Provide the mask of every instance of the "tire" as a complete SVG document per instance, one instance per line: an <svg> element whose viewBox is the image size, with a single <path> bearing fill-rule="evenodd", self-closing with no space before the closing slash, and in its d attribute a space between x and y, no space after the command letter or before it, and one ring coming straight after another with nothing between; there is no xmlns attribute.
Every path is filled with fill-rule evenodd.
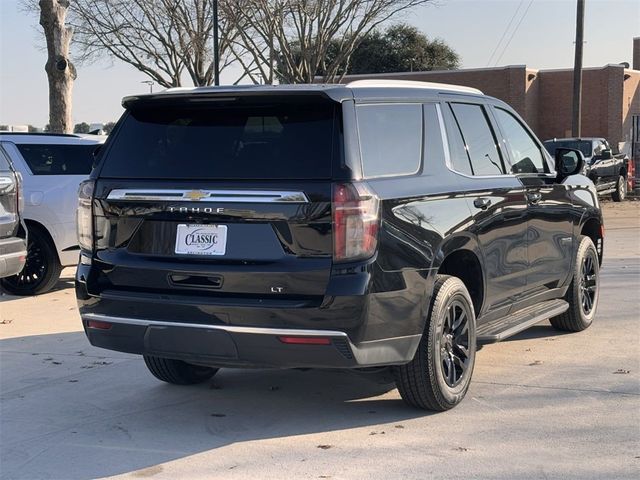
<svg viewBox="0 0 640 480"><path fill-rule="evenodd" d="M42 294L52 289L58 281L62 270L55 247L48 234L43 228L35 226L29 226L28 231L27 260L23 270L18 274L1 279L0 284L7 293L24 296Z"/></svg>
<svg viewBox="0 0 640 480"><path fill-rule="evenodd" d="M216 368L193 365L179 360L144 355L143 357L146 365L150 372L158 379L164 382L177 385L189 385L201 383L211 378L217 373L218 369Z"/></svg>
<svg viewBox="0 0 640 480"><path fill-rule="evenodd" d="M612 194L612 199L616 202L620 202L624 200L626 196L627 190L627 181L624 176L620 175L618 178L616 185L616 190Z"/></svg>
<svg viewBox="0 0 640 480"><path fill-rule="evenodd" d="M412 361L394 369L396 384L402 398L408 405L418 408L436 411L444 411L452 408L462 401L469 387L475 361L476 344L475 317L473 306L469 293L461 280L453 276L437 275L427 323L417 350ZM465 317L458 327L453 329L456 321L461 319L463 312ZM455 361L444 360L448 357ZM459 365L454 364L457 358Z"/></svg>
<svg viewBox="0 0 640 480"><path fill-rule="evenodd" d="M571 284L564 297L570 308L564 313L550 319L551 325L558 330L572 332L578 332L584 330L590 326L596 313L599 297L599 262L596 249L591 239L585 236L581 236L576 256Z"/></svg>

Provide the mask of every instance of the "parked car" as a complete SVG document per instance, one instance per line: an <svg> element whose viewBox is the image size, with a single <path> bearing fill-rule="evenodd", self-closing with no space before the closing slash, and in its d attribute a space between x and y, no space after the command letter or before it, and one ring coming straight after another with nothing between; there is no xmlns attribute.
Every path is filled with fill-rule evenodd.
<svg viewBox="0 0 640 480"><path fill-rule="evenodd" d="M592 180L595 185L599 195L606 195L611 194L613 200L619 202L625 199L628 188L628 180L631 166L627 155L615 153L607 140L603 138L563 138L544 141L545 147L552 156L558 148L570 148L580 150L585 158L585 174Z"/></svg>
<svg viewBox="0 0 640 480"><path fill-rule="evenodd" d="M0 278L18 274L23 269L27 256L26 228L22 219L22 213L24 205L24 200L20 175L15 170L9 159L0 148Z"/></svg>
<svg viewBox="0 0 640 480"><path fill-rule="evenodd" d="M0 280L0 284L5 291L18 295L33 295L48 291L57 283L62 267L77 265L79 250L76 234L75 217L78 187L81 181L87 178L92 168L93 152L104 140L81 138L75 135L2 133L0 137L0 148L11 160L16 170L23 177L25 202L24 219L29 233L27 262L21 273Z"/></svg>
<svg viewBox="0 0 640 480"><path fill-rule="evenodd" d="M513 108L474 89L429 83L360 81L344 85L295 85L181 89L124 98L125 113L105 144L91 178L81 184L78 215L81 254L76 276L76 292L85 333L94 346L142 355L150 372L165 383L190 384L208 380L222 367L311 367L357 369L389 366L403 399L412 406L436 410L452 409L467 393L478 345L503 340L547 318L559 330L580 331L592 324L598 303L599 272L603 251L603 222L594 184L580 173L584 160L580 151L558 148L554 161Z"/></svg>

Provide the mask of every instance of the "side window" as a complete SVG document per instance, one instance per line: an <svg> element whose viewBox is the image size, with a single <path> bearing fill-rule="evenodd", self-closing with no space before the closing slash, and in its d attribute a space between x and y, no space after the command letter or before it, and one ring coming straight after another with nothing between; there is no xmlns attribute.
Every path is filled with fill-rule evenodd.
<svg viewBox="0 0 640 480"><path fill-rule="evenodd" d="M514 173L548 173L548 168L540 149L531 136L519 121L509 112L500 108L495 108L496 116L505 137L509 150L512 163L511 171Z"/></svg>
<svg viewBox="0 0 640 480"><path fill-rule="evenodd" d="M496 145L496 140L491 128L485 111L483 106L474 104L456 103L450 105L462 135L472 170L473 174L478 176L487 175L500 175L505 173L504 166Z"/></svg>
<svg viewBox="0 0 640 480"><path fill-rule="evenodd" d="M93 152L98 145L75 145L31 144L21 144L16 146L27 163L31 171L35 175L88 175L91 171L93 160Z"/></svg>
<svg viewBox="0 0 640 480"><path fill-rule="evenodd" d="M375 105L360 105L356 107L360 145L363 164L363 172L365 177L372 177L394 175L407 175L415 173L419 170L422 154L423 117L421 104L377 104Z"/></svg>
<svg viewBox="0 0 640 480"><path fill-rule="evenodd" d="M593 151L593 156L596 157L601 157L604 151L607 150L607 146L604 142L600 141L598 141L594 142L595 145Z"/></svg>
<svg viewBox="0 0 640 480"><path fill-rule="evenodd" d="M473 172L470 159L466 149L464 140L461 133L457 121L448 105L443 110L443 114L447 135L450 154L451 167L456 171L468 175L473 175Z"/></svg>

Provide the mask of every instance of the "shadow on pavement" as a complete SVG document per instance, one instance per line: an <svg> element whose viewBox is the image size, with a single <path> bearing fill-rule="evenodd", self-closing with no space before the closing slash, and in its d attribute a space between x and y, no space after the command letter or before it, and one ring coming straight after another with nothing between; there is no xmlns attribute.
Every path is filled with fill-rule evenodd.
<svg viewBox="0 0 640 480"><path fill-rule="evenodd" d="M212 382L194 387L177 387L158 382L146 370L140 357L110 352L90 347L80 332L15 338L0 341L1 408L0 433L1 437L0 474L1 478L29 478L40 477L78 479L102 477L131 471L218 448L233 443L260 439L311 434L397 422L428 414L404 405L396 394L385 395L393 386L378 384L354 374L342 371L252 370L221 370ZM316 448L319 441L301 437L300 442L313 442L309 447Z"/></svg>
<svg viewBox="0 0 640 480"><path fill-rule="evenodd" d="M54 287L49 291L44 294L63 290L68 289L74 289L74 277L61 277L58 281ZM14 299L24 298L23 296L15 295L7 292L0 284L0 302L7 301Z"/></svg>
<svg viewBox="0 0 640 480"><path fill-rule="evenodd" d="M540 338L557 337L566 335L571 333L557 330L550 325L547 320L545 323L535 325L512 337L503 340L503 342L510 342L535 339Z"/></svg>

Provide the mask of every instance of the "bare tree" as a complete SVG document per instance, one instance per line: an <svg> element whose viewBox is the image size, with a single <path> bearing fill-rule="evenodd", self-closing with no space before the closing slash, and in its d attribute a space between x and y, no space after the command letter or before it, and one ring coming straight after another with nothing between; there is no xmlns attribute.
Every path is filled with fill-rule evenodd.
<svg viewBox="0 0 640 480"><path fill-rule="evenodd" d="M69 0L39 0L40 16L40 24L43 29L47 47L47 61L45 67L49 85L49 119L50 131L56 133L69 133L73 130L72 117L72 95L73 83L76 77L76 71L69 57L69 49L73 31L72 27L66 25L66 17L69 6Z"/></svg>
<svg viewBox="0 0 640 480"><path fill-rule="evenodd" d="M213 74L213 54L212 41L213 19L213 0L74 0L71 7L72 13L71 20L75 29L74 49L84 61L97 59L107 56L120 60L135 67L161 86L168 87L180 86L185 71L195 86L212 84ZM234 61L229 49L229 43L234 40L235 31L222 16L220 20L220 69L224 68Z"/></svg>
<svg viewBox="0 0 640 480"><path fill-rule="evenodd" d="M249 76L256 83L263 81L270 84L276 79L286 83L312 83L317 71L324 72L324 82L337 81L347 69L351 55L365 36L382 23L414 7L435 1L431 0L238 0L224 4L223 11L228 21L236 26L238 37L230 42L231 48ZM336 55L326 56L330 46Z"/></svg>

